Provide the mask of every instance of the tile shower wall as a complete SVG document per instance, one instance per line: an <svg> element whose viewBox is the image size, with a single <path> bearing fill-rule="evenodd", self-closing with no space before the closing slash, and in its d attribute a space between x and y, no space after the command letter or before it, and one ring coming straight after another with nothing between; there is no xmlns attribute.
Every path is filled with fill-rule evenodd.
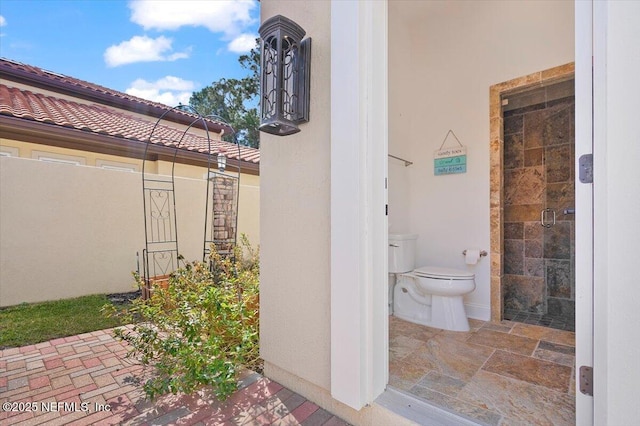
<svg viewBox="0 0 640 426"><path fill-rule="evenodd" d="M565 214L565 209L574 209L574 96L561 98L553 101L543 101L548 98L547 87L508 102L530 105L504 111L504 266L503 293L505 310L544 314L574 322L575 277L574 268L574 214ZM556 212L556 224L548 228L541 226L541 213L546 207ZM552 212L547 217L551 220Z"/></svg>

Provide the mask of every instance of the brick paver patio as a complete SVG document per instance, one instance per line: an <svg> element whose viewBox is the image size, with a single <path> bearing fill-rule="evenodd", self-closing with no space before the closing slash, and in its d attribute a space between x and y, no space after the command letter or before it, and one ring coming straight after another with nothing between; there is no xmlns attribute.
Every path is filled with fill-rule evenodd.
<svg viewBox="0 0 640 426"><path fill-rule="evenodd" d="M109 425L113 424L138 425L310 425L340 426L348 424L276 382L252 372L245 373L241 379L240 389L226 401L221 403L206 389L190 395L167 395L153 402L146 400L141 387L133 382L133 376L142 371L141 367L124 358L126 351L125 344L114 339L110 330L102 330L18 348L0 350L0 425Z"/></svg>

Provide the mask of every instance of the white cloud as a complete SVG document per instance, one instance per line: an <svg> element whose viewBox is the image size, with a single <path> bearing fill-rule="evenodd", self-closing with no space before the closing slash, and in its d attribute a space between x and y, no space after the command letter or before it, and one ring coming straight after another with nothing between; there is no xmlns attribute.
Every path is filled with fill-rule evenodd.
<svg viewBox="0 0 640 426"><path fill-rule="evenodd" d="M229 51L236 53L244 53L249 52L252 48L256 46L256 40L257 36L252 34L241 34L231 41L228 46Z"/></svg>
<svg viewBox="0 0 640 426"><path fill-rule="evenodd" d="M126 64L140 62L163 61L172 61L189 57L189 51L181 52L172 52L172 39L162 36L154 39L146 36L135 36L128 40L117 45L113 45L106 49L104 56L106 64L110 67L115 67Z"/></svg>
<svg viewBox="0 0 640 426"><path fill-rule="evenodd" d="M7 25L6 18L5 20L4 16L0 15L0 27L6 26Z"/></svg>
<svg viewBox="0 0 640 426"><path fill-rule="evenodd" d="M150 0L133 0L128 4L132 12L131 21L141 26L146 30L176 30L183 26L202 26L215 33L221 33L223 40L231 41L228 46L229 50L235 52L247 52L253 45L245 50L246 45L241 41L237 41L238 37L249 36L242 33L250 26L256 23L256 19L251 17L251 11L256 8L257 4L256 0L212 1L186 0L182 1ZM239 50L241 45L243 50Z"/></svg>
<svg viewBox="0 0 640 426"><path fill-rule="evenodd" d="M172 107L181 104L187 105L192 94L196 86L194 82L177 77L171 76L167 76L153 82L150 82L143 79L138 79L131 83L130 87L124 91L128 94L152 101L159 102Z"/></svg>

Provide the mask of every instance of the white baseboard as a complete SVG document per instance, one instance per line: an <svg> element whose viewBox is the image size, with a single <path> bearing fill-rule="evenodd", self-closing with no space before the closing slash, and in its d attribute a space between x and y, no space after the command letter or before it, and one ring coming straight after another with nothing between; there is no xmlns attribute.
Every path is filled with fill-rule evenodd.
<svg viewBox="0 0 640 426"><path fill-rule="evenodd" d="M471 318L484 321L489 321L491 317L491 311L490 306L475 304L469 304L465 303L465 311L468 318Z"/></svg>

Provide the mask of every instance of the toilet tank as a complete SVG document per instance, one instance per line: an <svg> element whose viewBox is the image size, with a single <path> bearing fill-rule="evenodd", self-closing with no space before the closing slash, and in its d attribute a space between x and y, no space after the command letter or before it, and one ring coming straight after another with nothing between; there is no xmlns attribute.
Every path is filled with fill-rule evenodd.
<svg viewBox="0 0 640 426"><path fill-rule="evenodd" d="M389 245L388 249L389 267L389 273L404 273L412 271L415 267L416 246L417 234L389 234Z"/></svg>

